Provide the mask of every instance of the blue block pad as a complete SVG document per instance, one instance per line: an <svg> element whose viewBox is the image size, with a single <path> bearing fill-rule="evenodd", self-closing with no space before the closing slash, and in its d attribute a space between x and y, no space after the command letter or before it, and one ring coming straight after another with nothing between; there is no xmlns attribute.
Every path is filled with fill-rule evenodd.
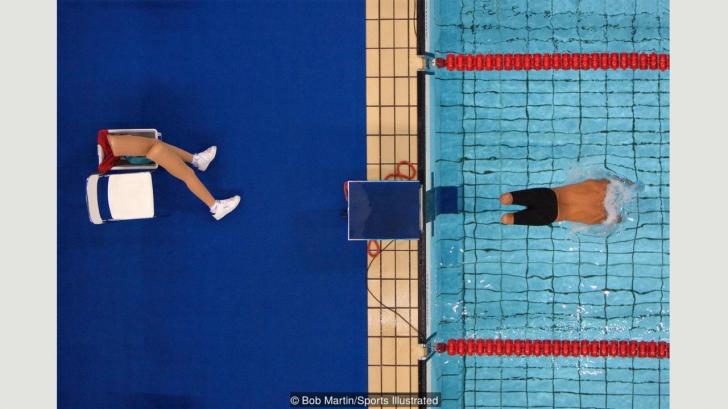
<svg viewBox="0 0 728 409"><path fill-rule="evenodd" d="M349 240L420 239L420 182L401 181L383 182L351 181L349 185L349 205L348 209L349 231Z"/></svg>
<svg viewBox="0 0 728 409"><path fill-rule="evenodd" d="M426 222L431 222L440 214L452 214L459 213L462 209L460 197L462 196L461 187L453 186L439 186L428 190L425 194L425 218Z"/></svg>

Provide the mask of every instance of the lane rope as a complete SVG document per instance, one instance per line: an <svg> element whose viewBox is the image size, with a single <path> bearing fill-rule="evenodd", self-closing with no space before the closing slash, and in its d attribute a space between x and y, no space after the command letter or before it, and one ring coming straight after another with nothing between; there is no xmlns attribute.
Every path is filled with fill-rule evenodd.
<svg viewBox="0 0 728 409"><path fill-rule="evenodd" d="M670 55L665 53L604 53L540 53L518 54L448 54L444 57L435 58L435 67L451 71L464 71L557 70L656 70L664 71L670 69Z"/></svg>
<svg viewBox="0 0 728 409"><path fill-rule="evenodd" d="M670 359L670 342L658 341L614 340L566 340L498 339L461 339L449 339L446 343L442 342L436 344L435 352L451 355L521 356L605 357Z"/></svg>

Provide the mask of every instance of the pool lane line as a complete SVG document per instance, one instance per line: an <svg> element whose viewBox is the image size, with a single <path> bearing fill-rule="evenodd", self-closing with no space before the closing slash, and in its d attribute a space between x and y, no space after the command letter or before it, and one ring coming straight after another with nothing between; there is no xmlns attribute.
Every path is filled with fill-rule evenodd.
<svg viewBox="0 0 728 409"><path fill-rule="evenodd" d="M608 357L617 357L670 359L670 343L662 341L612 340L560 340L502 339L474 339L449 339L447 343L441 342L435 345L435 352L451 355L519 356Z"/></svg>
<svg viewBox="0 0 728 409"><path fill-rule="evenodd" d="M450 71L507 71L540 70L655 70L664 71L670 69L670 55L665 53L604 53L541 53L519 54L449 54L445 57L439 57L434 60L436 67Z"/></svg>

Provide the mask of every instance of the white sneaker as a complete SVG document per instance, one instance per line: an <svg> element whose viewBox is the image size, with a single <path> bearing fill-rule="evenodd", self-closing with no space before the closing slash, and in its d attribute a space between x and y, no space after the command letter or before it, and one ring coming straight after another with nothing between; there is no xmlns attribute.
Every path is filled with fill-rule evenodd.
<svg viewBox="0 0 728 409"><path fill-rule="evenodd" d="M241 198L238 194L230 198L222 200L217 200L211 209L212 215L216 220L220 220L235 209L241 201Z"/></svg>
<svg viewBox="0 0 728 409"><path fill-rule="evenodd" d="M216 155L217 148L216 146L212 146L207 149L199 153L193 155L192 164L196 168L201 171L205 171L209 165L214 159Z"/></svg>

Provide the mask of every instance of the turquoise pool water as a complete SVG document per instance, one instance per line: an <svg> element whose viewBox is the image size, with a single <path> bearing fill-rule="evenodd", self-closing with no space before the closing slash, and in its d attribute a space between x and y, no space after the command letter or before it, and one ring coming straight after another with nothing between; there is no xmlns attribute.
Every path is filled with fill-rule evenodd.
<svg viewBox="0 0 728 409"><path fill-rule="evenodd" d="M620 70L451 72L437 69L428 79L428 186L462 186L463 212L438 216L430 226L430 308L429 331L437 342L453 338L606 339L669 340L669 72ZM625 52L669 52L669 6L667 1L508 1L428 1L428 51L440 56L450 53ZM442 392L445 408L669 408L669 363L668 359L503 357L464 357L435 354L429 362L429 390ZM568 223L545 227L503 226L498 220L506 210L497 199L502 192L532 187L555 186L568 182L568 173L576 167L602 168L643 185L629 217L619 229L606 236L575 232Z"/></svg>

